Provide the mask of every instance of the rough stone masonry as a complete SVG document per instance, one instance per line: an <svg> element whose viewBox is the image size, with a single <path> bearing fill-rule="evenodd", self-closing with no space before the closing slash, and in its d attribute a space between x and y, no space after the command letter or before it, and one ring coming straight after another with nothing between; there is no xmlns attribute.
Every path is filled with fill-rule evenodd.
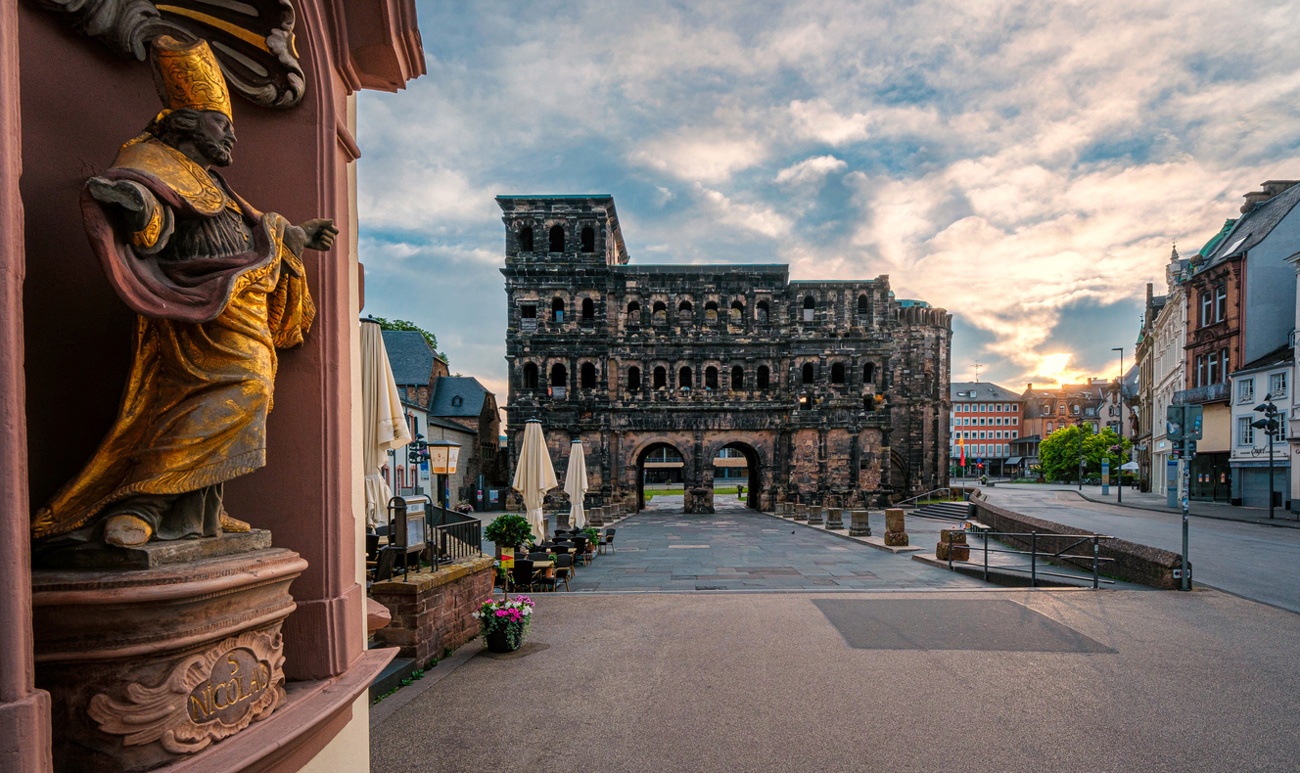
<svg viewBox="0 0 1300 773"><path fill-rule="evenodd" d="M504 222L510 446L512 467L526 419L541 419L557 472L565 470L571 440L583 440L590 484L588 505L642 505L646 464L681 476L686 512L711 513L715 467L745 459L749 507L771 511L777 502L871 508L947 485L951 314L920 301L896 300L886 276L860 281L790 281L787 265L631 265L611 195L498 196Z"/></svg>

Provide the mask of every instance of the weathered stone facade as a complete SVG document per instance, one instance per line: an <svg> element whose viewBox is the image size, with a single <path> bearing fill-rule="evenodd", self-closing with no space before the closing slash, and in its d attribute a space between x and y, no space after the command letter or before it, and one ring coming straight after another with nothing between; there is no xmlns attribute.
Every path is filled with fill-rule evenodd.
<svg viewBox="0 0 1300 773"><path fill-rule="evenodd" d="M844 507L873 506L947 485L951 315L924 303L894 300L887 275L864 281L789 281L787 265L630 266L610 196L498 197L506 229L507 354L510 388L508 403L512 468L525 420L541 419L557 471L563 474L572 438L584 441L590 485L589 504L638 504L644 463L651 452L668 447L680 460L688 512L712 512L713 461L724 448L735 448L747 458L749 506L770 510L780 500Z"/></svg>

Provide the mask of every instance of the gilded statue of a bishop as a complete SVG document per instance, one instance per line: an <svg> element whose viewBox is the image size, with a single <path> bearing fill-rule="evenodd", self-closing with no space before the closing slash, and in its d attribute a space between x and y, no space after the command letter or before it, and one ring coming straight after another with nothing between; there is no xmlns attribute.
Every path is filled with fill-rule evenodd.
<svg viewBox="0 0 1300 773"><path fill-rule="evenodd" d="M260 212L234 192L214 168L230 165L235 138L229 90L213 54L205 42L187 44L163 35L152 44L151 57L164 108L139 136L123 145L111 169L87 181L80 200L85 225L93 249L116 292L137 315L131 368L116 421L85 468L36 513L32 535L39 540L66 539L122 546L247 530L249 525L226 514L222 503L223 483L265 465L267 416L271 408L278 349L301 345L315 314L301 258L304 249L329 250L338 231L328 218L294 225L278 214Z"/></svg>

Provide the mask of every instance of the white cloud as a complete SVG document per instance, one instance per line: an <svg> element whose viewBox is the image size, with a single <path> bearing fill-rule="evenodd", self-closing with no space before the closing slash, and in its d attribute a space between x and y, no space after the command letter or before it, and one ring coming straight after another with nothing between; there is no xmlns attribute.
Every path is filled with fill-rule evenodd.
<svg viewBox="0 0 1300 773"><path fill-rule="evenodd" d="M697 183L694 188L696 195L706 206L717 223L733 226L775 239L789 234L792 228L791 220L773 209L734 201L721 192L707 188Z"/></svg>
<svg viewBox="0 0 1300 773"><path fill-rule="evenodd" d="M629 160L684 180L711 183L725 182L735 173L759 163L766 154L762 144L756 137L730 136L719 130L686 128L646 141L642 146L630 153Z"/></svg>
<svg viewBox="0 0 1300 773"><path fill-rule="evenodd" d="M806 159L783 169L776 175L775 182L779 184L791 184L798 185L819 184L829 174L844 170L847 166L846 162L831 155L825 155Z"/></svg>

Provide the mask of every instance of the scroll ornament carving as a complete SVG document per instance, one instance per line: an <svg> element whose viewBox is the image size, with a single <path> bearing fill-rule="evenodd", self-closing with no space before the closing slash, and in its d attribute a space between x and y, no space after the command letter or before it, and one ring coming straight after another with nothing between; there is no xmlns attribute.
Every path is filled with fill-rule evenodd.
<svg viewBox="0 0 1300 773"><path fill-rule="evenodd" d="M118 54L144 62L153 39L166 34L185 42L208 40L220 63L230 88L255 104L284 109L299 104L306 87L294 40L295 13L291 0L248 0L216 3L193 0L165 0L161 3L150 0L37 0L43 8L61 15L76 32L96 39Z"/></svg>
<svg viewBox="0 0 1300 773"><path fill-rule="evenodd" d="M158 742L172 754L196 753L215 742L239 732L253 722L270 715L285 699L282 636L277 632L247 631L178 663L161 683L153 688L134 682L126 687L126 700L117 700L102 692L91 699L88 712L104 732L124 737L123 742L128 747Z"/></svg>

